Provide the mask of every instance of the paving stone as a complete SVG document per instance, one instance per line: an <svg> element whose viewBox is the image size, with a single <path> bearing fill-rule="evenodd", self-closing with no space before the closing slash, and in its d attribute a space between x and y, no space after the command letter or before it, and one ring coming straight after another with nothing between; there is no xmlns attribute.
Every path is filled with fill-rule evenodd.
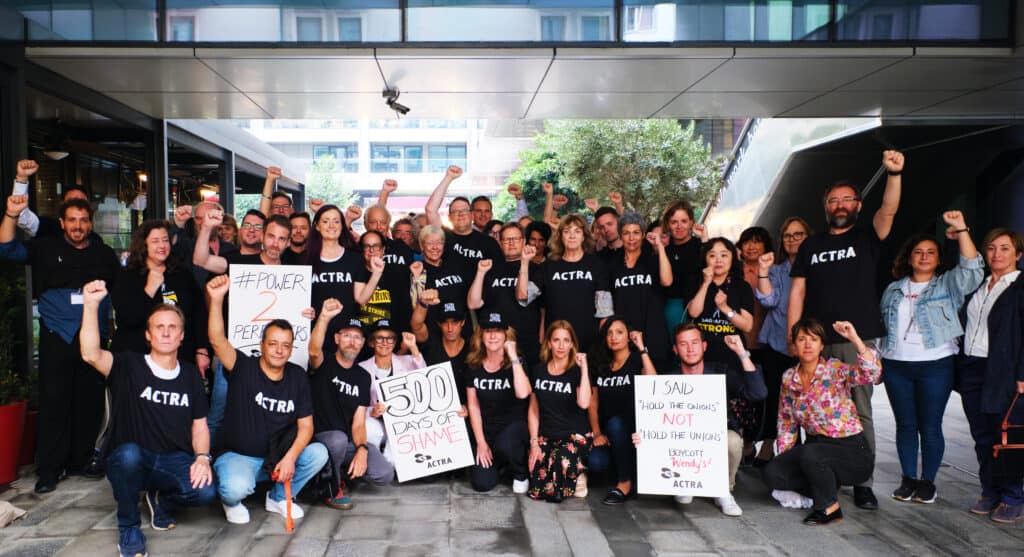
<svg viewBox="0 0 1024 557"><path fill-rule="evenodd" d="M661 555L667 552L691 552L710 551L711 549L703 538L696 531L674 530L661 530L647 532L647 537L650 544L657 554Z"/></svg>
<svg viewBox="0 0 1024 557"><path fill-rule="evenodd" d="M352 497L354 505L352 509L342 512L345 514L371 515L380 515L393 516L396 507L399 503L399 499L362 499L357 495Z"/></svg>
<svg viewBox="0 0 1024 557"><path fill-rule="evenodd" d="M321 505L305 507L305 516L296 526L295 534L299 537L304 537L328 540L332 538L345 511L335 509ZM326 551L327 544L325 542L324 549Z"/></svg>
<svg viewBox="0 0 1024 557"><path fill-rule="evenodd" d="M363 515L353 515L343 516L332 538L337 541L374 539L379 540L385 540L390 539L391 535L392 518L383 516Z"/></svg>
<svg viewBox="0 0 1024 557"><path fill-rule="evenodd" d="M739 517L729 517L722 515L718 517L694 517L690 519L697 532L710 542L713 547L727 549L737 546L755 546L771 544L771 537L759 531L747 516Z"/></svg>
<svg viewBox="0 0 1024 557"><path fill-rule="evenodd" d="M72 557L100 555L117 555L118 537L116 532L91 530L76 537L68 544L63 547L56 555L61 556ZM147 535L147 546L149 545Z"/></svg>
<svg viewBox="0 0 1024 557"><path fill-rule="evenodd" d="M390 540L396 545L408 545L437 544L443 546L448 546L449 530L449 524L445 522L400 522L396 520L392 528Z"/></svg>
<svg viewBox="0 0 1024 557"><path fill-rule="evenodd" d="M56 554L70 542L72 538L40 538L36 539L23 539L7 544L0 550L0 556L5 557L49 557Z"/></svg>
<svg viewBox="0 0 1024 557"><path fill-rule="evenodd" d="M331 542L326 552L326 557L383 557L386 555L388 546L386 542L379 540L374 541L366 540L342 541L335 540Z"/></svg>
<svg viewBox="0 0 1024 557"><path fill-rule="evenodd" d="M481 555L496 557L526 556L531 555L529 542L519 529L499 528L501 529L477 530L469 530L463 529L451 531L451 546L453 557L475 557Z"/></svg>
<svg viewBox="0 0 1024 557"><path fill-rule="evenodd" d="M114 508L116 505L112 490L108 482L104 481L95 488L86 492L69 506L80 507L97 507L107 509Z"/></svg>
<svg viewBox="0 0 1024 557"><path fill-rule="evenodd" d="M257 539L257 533L262 524L258 522L241 525L230 524L225 521L222 527L212 538L210 544L207 548L207 555L222 556L244 556L248 547Z"/></svg>
<svg viewBox="0 0 1024 557"><path fill-rule="evenodd" d="M448 522L451 518L452 511L449 505L429 504L416 504L411 501L404 501L395 507L393 513L396 523L423 522Z"/></svg>
<svg viewBox="0 0 1024 557"><path fill-rule="evenodd" d="M486 492L479 492L473 489L471 485L467 482L456 481L451 484L452 495L460 497L510 497L514 495L511 490L511 479L508 483L504 482L500 483L491 490Z"/></svg>
<svg viewBox="0 0 1024 557"><path fill-rule="evenodd" d="M652 508L632 507L628 509L637 525L643 530L685 530L692 529L692 525L682 512L676 509L664 508Z"/></svg>
<svg viewBox="0 0 1024 557"><path fill-rule="evenodd" d="M605 537L589 512L571 511L560 510L557 515L574 554L589 557L603 557L612 555L611 549Z"/></svg>
<svg viewBox="0 0 1024 557"><path fill-rule="evenodd" d="M271 535L254 538L245 550L244 557L280 557L294 538L290 535Z"/></svg>
<svg viewBox="0 0 1024 557"><path fill-rule="evenodd" d="M92 528L103 520L105 516L109 514L108 507L100 507L96 508L69 508L50 515L47 519L37 526L34 537L75 536Z"/></svg>
<svg viewBox="0 0 1024 557"><path fill-rule="evenodd" d="M444 557L451 554L447 546L441 546L429 544L418 544L420 545L402 546L393 545L389 547L385 557Z"/></svg>
<svg viewBox="0 0 1024 557"><path fill-rule="evenodd" d="M557 516L557 509L555 505L530 500L522 502L521 511L530 540L531 551L534 555L553 556L571 556L572 552Z"/></svg>
<svg viewBox="0 0 1024 557"><path fill-rule="evenodd" d="M609 540L609 544L613 552L616 557L651 557L655 555L652 547L646 542L615 540Z"/></svg>
<svg viewBox="0 0 1024 557"><path fill-rule="evenodd" d="M27 514L20 519L21 524L26 526L37 525L49 518L52 514L62 509L73 505L74 501L86 494L82 492L65 492L59 487L57 491L43 496L38 496L31 492L14 498L11 502L15 506L27 511Z"/></svg>
<svg viewBox="0 0 1024 557"><path fill-rule="evenodd" d="M642 532L634 520L627 507L631 505L633 501L628 501L625 505L613 506L604 505L597 501L588 501L590 506L590 512L604 535L610 544L614 541L646 543Z"/></svg>
<svg viewBox="0 0 1024 557"><path fill-rule="evenodd" d="M467 529L508 528L520 528L524 526L519 507L519 502L515 497L480 497L454 498L452 506L453 514L451 521L452 528Z"/></svg>
<svg viewBox="0 0 1024 557"><path fill-rule="evenodd" d="M330 542L326 539L320 538L314 538L299 536L295 536L288 545L284 553L284 557L319 557L325 555Z"/></svg>

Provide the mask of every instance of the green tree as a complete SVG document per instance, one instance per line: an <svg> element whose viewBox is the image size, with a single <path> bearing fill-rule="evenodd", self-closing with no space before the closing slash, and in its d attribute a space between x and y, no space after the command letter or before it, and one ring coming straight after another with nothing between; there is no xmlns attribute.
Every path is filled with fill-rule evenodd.
<svg viewBox="0 0 1024 557"><path fill-rule="evenodd" d="M343 210L357 200L357 196L345 188L336 159L333 154L328 153L323 155L312 164L306 186L306 199L320 198L324 200L326 204L334 204Z"/></svg>
<svg viewBox="0 0 1024 557"><path fill-rule="evenodd" d="M507 184L516 183L522 186L523 196L526 201L532 216L537 219L542 219L546 200L541 184L545 182L553 184L555 194L562 193L570 200L560 212L578 212L584 209L583 200L576 191L559 186L560 170L560 161L556 153L542 148L538 146L518 153L522 164L508 177ZM504 221L512 220L515 215L515 199L506 190L502 190L493 201L494 218Z"/></svg>

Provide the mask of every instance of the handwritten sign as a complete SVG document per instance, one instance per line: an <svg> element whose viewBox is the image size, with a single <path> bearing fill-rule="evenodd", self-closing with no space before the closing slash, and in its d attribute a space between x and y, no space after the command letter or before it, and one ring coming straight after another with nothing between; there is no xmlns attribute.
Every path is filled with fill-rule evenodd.
<svg viewBox="0 0 1024 557"><path fill-rule="evenodd" d="M290 361L305 368L308 360L308 342L311 322L300 315L303 310L311 305L311 266L287 265L276 265L272 266L235 264L230 266L229 317L227 336L234 347L246 354L259 356L260 352L260 342L265 326L275 319L285 319L292 325L294 332L293 349Z"/></svg>
<svg viewBox="0 0 1024 557"><path fill-rule="evenodd" d="M641 442L638 448L638 492L646 494L679 495L718 497L728 494L727 410L725 375L658 375L660 376L635 376L636 423Z"/></svg>
<svg viewBox="0 0 1024 557"><path fill-rule="evenodd" d="M388 440L395 458L396 472L400 482L470 466L474 461L465 420L458 416L460 403L450 362L445 362L392 377L378 382L378 400L387 404L387 410L383 416Z"/></svg>

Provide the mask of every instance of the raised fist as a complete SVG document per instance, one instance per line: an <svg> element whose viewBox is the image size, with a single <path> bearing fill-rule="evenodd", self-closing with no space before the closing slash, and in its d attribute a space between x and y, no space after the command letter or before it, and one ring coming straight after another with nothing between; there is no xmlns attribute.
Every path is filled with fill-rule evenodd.
<svg viewBox="0 0 1024 557"><path fill-rule="evenodd" d="M542 190L547 194L552 194L553 192L553 186L551 183L545 182L541 184L541 186Z"/></svg>
<svg viewBox="0 0 1024 557"><path fill-rule="evenodd" d="M843 337L843 338L852 342L859 337L854 325L848 321L837 321L833 323L833 327L837 334Z"/></svg>
<svg viewBox="0 0 1024 557"><path fill-rule="evenodd" d="M221 275L216 277L215 277L208 282L206 288L211 300L216 300L219 304L227 293L230 287L230 278L226 275Z"/></svg>
<svg viewBox="0 0 1024 557"><path fill-rule="evenodd" d="M347 222L350 223L357 221L362 216L363 212L362 208L356 205L351 205L346 209L345 216Z"/></svg>
<svg viewBox="0 0 1024 557"><path fill-rule="evenodd" d="M325 317L329 319L339 315L343 309L343 305L337 298L329 298L323 301L321 312L321 316Z"/></svg>
<svg viewBox="0 0 1024 557"><path fill-rule="evenodd" d="M415 261L410 264L409 268L411 273L413 277L419 277L423 272L423 263L420 261Z"/></svg>
<svg viewBox="0 0 1024 557"><path fill-rule="evenodd" d="M398 184L396 180L392 179L384 179L382 186L382 190L390 194L394 192L398 189Z"/></svg>
<svg viewBox="0 0 1024 557"><path fill-rule="evenodd" d="M416 346L416 338L414 334L410 332L402 332L402 345L406 347L411 352Z"/></svg>
<svg viewBox="0 0 1024 557"><path fill-rule="evenodd" d="M211 230L215 230L219 228L223 221L223 211L214 209L212 209L207 211L206 215L203 221L203 228Z"/></svg>
<svg viewBox="0 0 1024 557"><path fill-rule="evenodd" d="M507 192L511 195L517 200L521 199L522 195L522 189L520 185L515 183L507 185Z"/></svg>
<svg viewBox="0 0 1024 557"><path fill-rule="evenodd" d="M311 198L308 202L309 208L311 212L315 215L325 203L324 199L318 198Z"/></svg>
<svg viewBox="0 0 1024 557"><path fill-rule="evenodd" d="M575 359L576 364L583 370L587 370L587 355L581 352L577 352Z"/></svg>
<svg viewBox="0 0 1024 557"><path fill-rule="evenodd" d="M532 245L526 245L523 249L521 255L522 259L528 261L534 258L537 254L537 249Z"/></svg>
<svg viewBox="0 0 1024 557"><path fill-rule="evenodd" d="M491 269L493 265L493 261L490 259L480 259L477 264L477 269L478 273L486 273Z"/></svg>
<svg viewBox="0 0 1024 557"><path fill-rule="evenodd" d="M645 347L644 343L643 332L638 330L629 331L628 335L630 340L638 350L643 350Z"/></svg>
<svg viewBox="0 0 1024 557"><path fill-rule="evenodd" d="M661 240L661 234L657 232L651 231L646 234L645 238L648 243L657 250L665 247Z"/></svg>
<svg viewBox="0 0 1024 557"><path fill-rule="evenodd" d="M275 180L282 178L282 170L278 167L272 166L267 168L266 173L266 178Z"/></svg>
<svg viewBox="0 0 1024 557"><path fill-rule="evenodd" d="M712 281L714 273L712 268L709 266L702 269L704 283L708 284Z"/></svg>
<svg viewBox="0 0 1024 557"><path fill-rule="evenodd" d="M623 197L621 193L617 191L613 191L608 194L609 199L613 205L618 206L623 203Z"/></svg>
<svg viewBox="0 0 1024 557"><path fill-rule="evenodd" d="M107 291L105 281L101 280L95 280L85 284L82 289L83 304L93 306L98 305L107 295Z"/></svg>
<svg viewBox="0 0 1024 557"><path fill-rule="evenodd" d="M569 201L568 197L563 194L555 194L553 198L553 202L552 204L554 209L557 210L566 205Z"/></svg>
<svg viewBox="0 0 1024 557"><path fill-rule="evenodd" d="M174 220L176 225L181 228L192 218L193 208L191 205L179 205L174 212Z"/></svg>
<svg viewBox="0 0 1024 557"><path fill-rule="evenodd" d="M966 228L966 225L964 217L961 211L953 210L951 211L947 211L943 213L942 217L945 223L957 229L961 229Z"/></svg>
<svg viewBox="0 0 1024 557"><path fill-rule="evenodd" d="M708 238L708 233L705 224L695 223L692 228L694 232L696 232L698 236L702 242L707 242Z"/></svg>
<svg viewBox="0 0 1024 557"><path fill-rule="evenodd" d="M887 150L883 152L883 164L888 172L902 172L904 165L904 156L901 152L894 150Z"/></svg>
<svg viewBox="0 0 1024 557"><path fill-rule="evenodd" d="M424 289L420 294L420 302L425 305L429 306L436 305L440 302L439 293L437 289Z"/></svg>
<svg viewBox="0 0 1024 557"><path fill-rule="evenodd" d="M510 358L514 359L517 358L517 345L516 341L511 340L507 340L504 344L505 349Z"/></svg>
<svg viewBox="0 0 1024 557"><path fill-rule="evenodd" d="M584 206L591 211L596 213L600 207L599 203L596 198L588 198L584 200Z"/></svg>
<svg viewBox="0 0 1024 557"><path fill-rule="evenodd" d="M727 347L734 352L738 354L742 354L745 350L742 339L739 335L726 335L723 339Z"/></svg>
<svg viewBox="0 0 1024 557"><path fill-rule="evenodd" d="M724 291L720 290L716 294L714 298L715 305L720 308L727 304L727 299L728 299L727 295Z"/></svg>
<svg viewBox="0 0 1024 557"><path fill-rule="evenodd" d="M6 208L7 213L13 216L20 215L23 210L27 208L28 204L28 196L24 194L22 195L12 195L7 199Z"/></svg>
<svg viewBox="0 0 1024 557"><path fill-rule="evenodd" d="M766 252L758 258L759 267L760 271L766 272L773 266L774 262L774 252Z"/></svg>
<svg viewBox="0 0 1024 557"><path fill-rule="evenodd" d="M17 181L25 183L29 177L35 174L38 170L39 166L36 161L27 159L18 161L16 169Z"/></svg>
<svg viewBox="0 0 1024 557"><path fill-rule="evenodd" d="M463 170L460 166L452 165L447 168L446 173L446 178L453 180L457 179L462 176Z"/></svg>

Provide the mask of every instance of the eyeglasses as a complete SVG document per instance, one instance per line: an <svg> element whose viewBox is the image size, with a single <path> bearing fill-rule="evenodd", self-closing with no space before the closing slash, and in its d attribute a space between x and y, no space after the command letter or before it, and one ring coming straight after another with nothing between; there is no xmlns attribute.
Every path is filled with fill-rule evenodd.
<svg viewBox="0 0 1024 557"><path fill-rule="evenodd" d="M244 223L242 223L240 227L240 228L244 229L261 230L264 228L262 224Z"/></svg>
<svg viewBox="0 0 1024 557"><path fill-rule="evenodd" d="M382 244L364 244L363 246L363 250L366 251L383 249L383 248Z"/></svg>
<svg viewBox="0 0 1024 557"><path fill-rule="evenodd" d="M787 233L782 235L783 241L798 241L803 239L808 235L804 232L796 232L792 233Z"/></svg>
<svg viewBox="0 0 1024 557"><path fill-rule="evenodd" d="M375 342L379 343L390 344L396 341L396 336L378 336L374 338Z"/></svg>
<svg viewBox="0 0 1024 557"><path fill-rule="evenodd" d="M515 243L523 241L523 237L511 237L509 238L503 238L502 237L501 242L507 244L511 243Z"/></svg>
<svg viewBox="0 0 1024 557"><path fill-rule="evenodd" d="M830 206L834 206L840 204L851 204L859 201L859 198L852 196L846 196L839 198L840 197L835 197L827 199L826 203Z"/></svg>
<svg viewBox="0 0 1024 557"><path fill-rule="evenodd" d="M469 209L462 209L460 210L450 210L449 213L451 215L456 215L456 216L468 214L471 212Z"/></svg>

